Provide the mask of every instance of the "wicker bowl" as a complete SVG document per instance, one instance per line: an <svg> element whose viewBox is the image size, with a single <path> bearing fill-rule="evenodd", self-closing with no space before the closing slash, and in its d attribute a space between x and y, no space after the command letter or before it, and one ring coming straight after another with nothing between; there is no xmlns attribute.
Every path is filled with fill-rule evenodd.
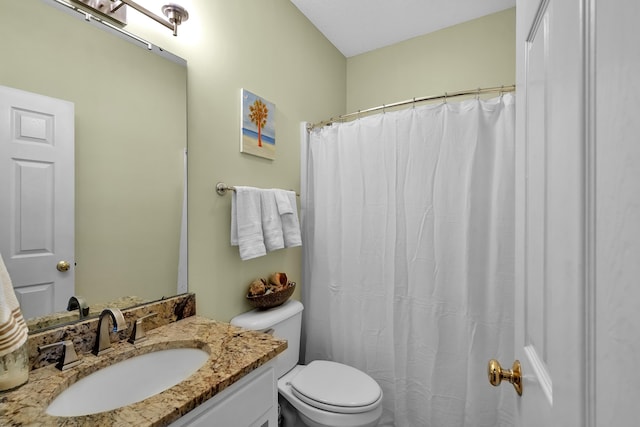
<svg viewBox="0 0 640 427"><path fill-rule="evenodd" d="M276 292L267 293L263 295L251 296L247 295L246 297L252 307L253 305L254 308L265 309L272 308L280 305L287 301L291 296L295 290L296 282L289 282L287 288L283 290Z"/></svg>

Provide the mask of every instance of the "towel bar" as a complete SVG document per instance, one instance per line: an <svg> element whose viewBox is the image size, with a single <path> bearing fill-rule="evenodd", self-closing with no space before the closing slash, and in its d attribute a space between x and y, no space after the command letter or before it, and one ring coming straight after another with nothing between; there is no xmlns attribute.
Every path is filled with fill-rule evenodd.
<svg viewBox="0 0 640 427"><path fill-rule="evenodd" d="M216 185L216 191L218 195L223 196L229 191L236 191L236 188L233 186L229 186L225 183L219 181ZM295 196L300 196L297 192Z"/></svg>

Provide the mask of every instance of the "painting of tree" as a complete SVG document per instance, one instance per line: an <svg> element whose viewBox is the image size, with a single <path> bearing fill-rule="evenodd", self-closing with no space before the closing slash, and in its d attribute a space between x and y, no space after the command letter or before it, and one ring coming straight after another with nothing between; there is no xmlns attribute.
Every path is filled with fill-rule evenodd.
<svg viewBox="0 0 640 427"><path fill-rule="evenodd" d="M242 88L241 93L241 131L240 152L249 154L273 160L275 157L276 144L275 135L275 105L263 98L254 94Z"/></svg>
<svg viewBox="0 0 640 427"><path fill-rule="evenodd" d="M263 103L261 99L256 99L254 103L249 108L250 112L249 117L252 122L257 126L258 132L258 146L262 148L262 128L266 125L269 112L268 107Z"/></svg>

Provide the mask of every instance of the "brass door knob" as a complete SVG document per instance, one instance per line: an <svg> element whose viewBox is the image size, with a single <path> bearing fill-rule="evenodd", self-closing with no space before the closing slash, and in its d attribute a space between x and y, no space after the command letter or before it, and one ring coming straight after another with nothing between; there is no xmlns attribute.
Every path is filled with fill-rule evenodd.
<svg viewBox="0 0 640 427"><path fill-rule="evenodd" d="M521 396L523 389L522 384L521 365L519 360L514 361L511 370L503 369L498 361L494 359L491 359L488 364L488 374L489 382L494 386L499 386L502 380L508 380L514 387L517 393Z"/></svg>
<svg viewBox="0 0 640 427"><path fill-rule="evenodd" d="M58 262L56 267L58 271L63 272L65 272L69 270L70 268L70 264L66 261L63 260L63 261Z"/></svg>

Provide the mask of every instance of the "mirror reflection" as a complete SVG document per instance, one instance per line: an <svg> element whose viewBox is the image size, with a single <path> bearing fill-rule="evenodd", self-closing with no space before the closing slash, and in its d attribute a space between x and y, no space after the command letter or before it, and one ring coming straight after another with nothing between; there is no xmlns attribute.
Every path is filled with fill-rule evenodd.
<svg viewBox="0 0 640 427"><path fill-rule="evenodd" d="M75 186L64 190L75 194L74 257L69 270L74 274L74 295L81 296L90 307L113 303L134 305L187 291L185 278L178 287L179 263L186 263L186 255L180 251L186 174L186 61L165 52L149 51L144 45L130 41L89 23L54 5L53 1L25 0L6 4L5 13L13 18L0 27L0 50L5 66L0 67L0 85L69 101L74 104L75 156ZM38 309L22 308L26 318L41 317L46 311L67 313L67 298L61 303L40 296L39 292L47 283L32 284L19 298L27 299L32 295ZM0 249L13 279L9 262L13 249L9 244L0 242Z"/></svg>

